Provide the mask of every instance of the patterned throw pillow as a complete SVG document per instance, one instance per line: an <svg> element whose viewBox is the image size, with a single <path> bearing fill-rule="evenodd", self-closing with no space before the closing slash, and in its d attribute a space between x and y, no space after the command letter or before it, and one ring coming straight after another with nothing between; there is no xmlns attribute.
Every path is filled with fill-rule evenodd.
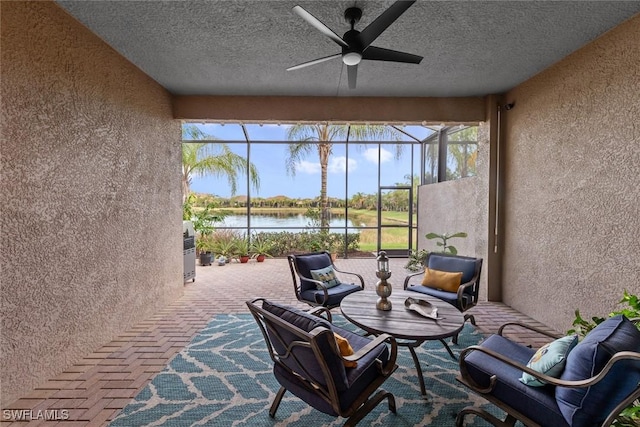
<svg viewBox="0 0 640 427"><path fill-rule="evenodd" d="M450 292L457 292L461 284L462 272L449 272L426 268L424 276L421 285Z"/></svg>
<svg viewBox="0 0 640 427"><path fill-rule="evenodd" d="M340 283L339 279L338 279L332 266L329 266L324 268L315 270L310 270L311 275L314 280L318 280L324 283L324 285L328 288L334 287L339 285ZM318 290L323 288L321 286L317 285Z"/></svg>
<svg viewBox="0 0 640 427"><path fill-rule="evenodd" d="M563 337L545 345L536 351L526 366L538 372L539 372L558 379L562 374L566 363L566 359L570 351L577 345L578 341L577 335L572 335ZM528 373L523 372L520 381L527 385L537 387L543 386L546 384Z"/></svg>

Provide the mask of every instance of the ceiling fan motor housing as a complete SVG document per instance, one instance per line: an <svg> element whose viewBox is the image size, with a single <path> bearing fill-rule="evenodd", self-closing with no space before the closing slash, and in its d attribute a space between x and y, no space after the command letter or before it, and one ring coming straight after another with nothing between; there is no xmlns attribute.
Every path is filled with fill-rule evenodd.
<svg viewBox="0 0 640 427"><path fill-rule="evenodd" d="M357 65L361 61L363 49L362 48L362 44L359 37L360 32L353 29L348 31L343 35L343 39L348 45L348 47L342 47L342 58L343 62L347 65Z"/></svg>

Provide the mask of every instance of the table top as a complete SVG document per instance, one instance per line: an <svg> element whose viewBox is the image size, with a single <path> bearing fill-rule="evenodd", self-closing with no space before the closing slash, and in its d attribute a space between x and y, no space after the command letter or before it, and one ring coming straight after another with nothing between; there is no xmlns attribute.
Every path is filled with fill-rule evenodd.
<svg viewBox="0 0 640 427"><path fill-rule="evenodd" d="M351 322L364 330L373 334L387 333L396 338L420 341L442 339L456 335L464 326L464 316L457 308L446 302L433 297L415 292L394 289L389 299L392 303L392 310L384 311L376 309L376 302L379 297L374 291L370 290L359 291L351 294L343 299L340 308L343 315ZM423 316L406 308L404 302L409 297L424 300L429 302L438 308L438 315L442 319L437 321Z"/></svg>

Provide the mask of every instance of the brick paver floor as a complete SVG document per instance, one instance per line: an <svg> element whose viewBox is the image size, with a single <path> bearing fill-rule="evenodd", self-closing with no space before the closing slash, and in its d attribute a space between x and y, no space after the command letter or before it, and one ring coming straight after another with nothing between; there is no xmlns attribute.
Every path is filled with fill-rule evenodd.
<svg viewBox="0 0 640 427"><path fill-rule="evenodd" d="M262 297L304 308L309 308L295 299L290 272L286 259L268 259L263 263L251 261L247 264L232 263L225 266L197 266L195 282L186 282L183 296L148 319L138 324L68 368L61 374L44 382L2 410L2 426L98 426L107 425L132 398L145 387L152 378L166 366L173 356L185 347L195 335L217 314L249 313L244 301L258 297ZM548 328L501 303L483 302L468 312L474 314L479 329L485 333L494 333L503 322L518 320L544 329ZM339 269L361 273L369 287L376 283L375 260L371 258L340 259L335 262ZM42 410L69 419L58 421L7 421L7 410L14 410L13 419L20 414L28 417L29 413L15 410L31 410L34 417ZM400 288L407 272L403 268L406 259L391 259L391 284ZM528 344L538 346L547 340L515 332L512 336Z"/></svg>

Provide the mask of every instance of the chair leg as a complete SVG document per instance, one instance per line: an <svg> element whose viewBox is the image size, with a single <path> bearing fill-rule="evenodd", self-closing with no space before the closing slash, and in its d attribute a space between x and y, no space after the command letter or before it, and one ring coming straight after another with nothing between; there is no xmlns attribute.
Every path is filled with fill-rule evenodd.
<svg viewBox="0 0 640 427"><path fill-rule="evenodd" d="M499 419L491 414L480 408L474 407L464 407L458 414L456 418L456 427L464 427L464 419L466 415L470 414L478 416L483 419L489 422L496 427L514 427L517 420L509 414L504 421Z"/></svg>
<svg viewBox="0 0 640 427"><path fill-rule="evenodd" d="M473 314L465 314L464 317L464 321L465 321L469 320L472 325L476 326L476 323L475 318Z"/></svg>
<svg viewBox="0 0 640 427"><path fill-rule="evenodd" d="M273 418L275 417L275 414L284 395L286 391L286 389L285 388L281 386L275 397L273 402L270 408L269 413L270 417Z"/></svg>
<svg viewBox="0 0 640 427"><path fill-rule="evenodd" d="M476 323L474 315L470 314L466 314L464 315L464 319L465 323L468 319L472 325L476 326ZM456 345L458 344L458 335L456 335L452 337L452 343Z"/></svg>
<svg viewBox="0 0 640 427"><path fill-rule="evenodd" d="M396 414L396 409L395 398L393 394L384 390L380 390L366 402L350 417L347 420L342 427L354 427L373 409L384 399L388 399L388 405L389 409L392 413Z"/></svg>

